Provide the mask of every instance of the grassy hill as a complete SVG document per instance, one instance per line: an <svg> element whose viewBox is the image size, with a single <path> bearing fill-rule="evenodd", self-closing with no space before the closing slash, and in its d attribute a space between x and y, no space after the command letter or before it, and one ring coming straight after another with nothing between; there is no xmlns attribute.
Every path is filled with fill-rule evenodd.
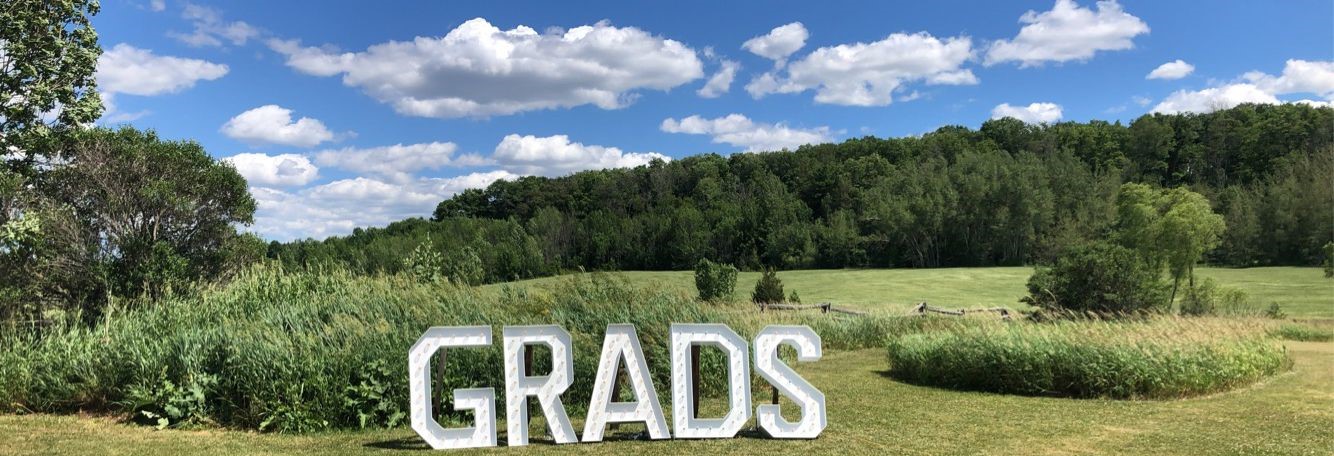
<svg viewBox="0 0 1334 456"><path fill-rule="evenodd" d="M874 311L901 312L921 301L944 307L1006 306L1015 309L1027 308L1017 300L1027 294L1025 284L1033 269L1029 267L989 267L983 268L896 269L799 270L777 272L789 294L795 289L805 303L831 302L840 306ZM1246 292L1258 310L1276 301L1290 317L1309 318L1334 318L1334 280L1324 278L1319 268L1299 267L1264 267L1243 269L1223 268L1197 268L1199 279L1211 278L1223 285L1236 287ZM694 293L693 271L628 271L620 272L633 283ZM739 273L736 294L737 299L746 299L760 274L756 272ZM559 278L549 277L505 284L489 285L494 288L517 285L543 287L556 282Z"/></svg>

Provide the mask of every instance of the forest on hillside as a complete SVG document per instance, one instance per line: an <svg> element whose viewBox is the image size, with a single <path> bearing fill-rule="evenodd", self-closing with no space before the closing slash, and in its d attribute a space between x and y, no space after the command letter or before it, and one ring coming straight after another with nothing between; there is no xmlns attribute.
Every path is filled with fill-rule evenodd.
<svg viewBox="0 0 1334 456"><path fill-rule="evenodd" d="M1318 264L1322 246L1334 240L1334 109L1290 104L1241 106L1205 114L1145 115L1126 125L1101 121L1030 125L1011 118L986 121L979 129L951 125L921 136L888 139L869 137L767 153L705 154L635 168L586 171L559 178L527 177L461 193L439 204L432 220L409 219L381 228L358 229L350 236L269 244L267 255L293 268L340 266L364 274L402 272L410 252L432 251L448 264L480 264L486 281L511 280L571 270L689 269L704 258L744 268L944 267L1046 264L1068 245L1105 236L1115 218L1115 198L1122 183L1135 182L1165 188L1185 187L1206 196L1227 227L1219 247L1205 255L1209 264L1237 266Z"/></svg>

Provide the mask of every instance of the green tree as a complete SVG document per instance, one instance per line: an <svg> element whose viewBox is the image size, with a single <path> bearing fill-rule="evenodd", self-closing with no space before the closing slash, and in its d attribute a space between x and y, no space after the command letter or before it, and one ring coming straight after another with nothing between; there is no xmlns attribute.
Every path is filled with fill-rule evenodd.
<svg viewBox="0 0 1334 456"><path fill-rule="evenodd" d="M712 301L732 298L734 291L738 272L736 268L729 264L719 264L706 259L701 259L696 266L694 274L698 297L702 301Z"/></svg>
<svg viewBox="0 0 1334 456"><path fill-rule="evenodd" d="M0 151L8 151L11 145L29 154L35 152L27 141L41 138L52 130L88 124L100 117L103 110L94 79L97 60L102 52L89 19L101 9L97 0L8 0L0 6Z"/></svg>
<svg viewBox="0 0 1334 456"><path fill-rule="evenodd" d="M155 133L126 127L116 130L100 128L77 132L62 144L69 155L68 163L52 169L46 193L71 207L105 243L99 247L101 256L111 265L113 288L123 296L160 295L168 273L182 280L212 279L224 268L226 241L236 235L235 225L252 223L256 204L248 191L246 182L231 165L214 159L195 142L162 140Z"/></svg>
<svg viewBox="0 0 1334 456"><path fill-rule="evenodd" d="M757 304L764 304L779 303L783 302L785 298L783 286L781 281L777 276L775 271L771 268L763 271L761 277L756 284L752 296L752 301Z"/></svg>
<svg viewBox="0 0 1334 456"><path fill-rule="evenodd" d="M486 276L484 265L476 250L469 246L449 252L444 262L443 272L450 281L458 285L474 286L482 284Z"/></svg>
<svg viewBox="0 0 1334 456"><path fill-rule="evenodd" d="M1334 242L1329 242L1324 245L1322 249L1323 253L1323 257L1322 264L1325 278L1334 278Z"/></svg>
<svg viewBox="0 0 1334 456"><path fill-rule="evenodd" d="M1159 272L1146 263L1143 258L1131 249L1105 242L1095 242L1070 248L1053 266L1038 268L1027 284L1029 295L1020 301L1045 310L1060 312L1130 313L1148 310L1161 306L1166 291Z"/></svg>
<svg viewBox="0 0 1334 456"><path fill-rule="evenodd" d="M1213 212L1208 200L1199 194L1183 188L1167 190L1163 196L1167 209L1162 215L1159 245L1164 251L1169 272L1173 280L1173 290L1170 298L1176 312L1180 312L1174 299L1182 278L1188 279L1190 287L1194 288L1194 267L1201 259L1204 253L1218 246L1225 228L1224 217Z"/></svg>
<svg viewBox="0 0 1334 456"><path fill-rule="evenodd" d="M60 154L22 198L25 217L36 217L38 229L17 246L0 251L0 283L22 284L28 299L84 311L85 318L95 318L110 296L151 297L184 289L183 284L219 278L237 258L235 225L251 223L255 207L244 180L230 165L213 159L195 142L163 141L153 133L127 128L115 130L95 129L73 131L58 140Z"/></svg>
<svg viewBox="0 0 1334 456"><path fill-rule="evenodd" d="M1194 287L1194 267L1206 252L1218 246L1221 241L1225 226L1224 217L1213 212L1209 202L1204 196L1184 188L1158 190L1143 184L1124 184L1117 200L1118 214L1115 237L1122 245L1136 250L1155 272L1166 268L1173 281L1172 291L1168 298L1174 312L1178 311L1175 299L1181 280L1185 279Z"/></svg>

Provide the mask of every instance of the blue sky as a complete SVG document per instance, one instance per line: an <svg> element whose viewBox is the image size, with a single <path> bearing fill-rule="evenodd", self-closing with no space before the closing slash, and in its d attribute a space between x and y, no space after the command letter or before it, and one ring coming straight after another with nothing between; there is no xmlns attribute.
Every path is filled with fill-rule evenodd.
<svg viewBox="0 0 1334 456"><path fill-rule="evenodd" d="M428 216L436 202L462 189L522 175L559 176L576 170L641 164L650 159L774 149L853 137L918 135L952 123L976 127L988 118L1009 115L1031 122L1129 120L1148 112L1206 111L1245 102L1329 104L1334 93L1334 1L1245 2L1052 2L576 2L394 3L388 7L358 2L107 0L94 22L106 52L99 66L99 83L113 105L100 123L156 129L165 138L198 140L214 156L232 161L249 180L260 207L253 230L274 240L334 235L411 216Z"/></svg>

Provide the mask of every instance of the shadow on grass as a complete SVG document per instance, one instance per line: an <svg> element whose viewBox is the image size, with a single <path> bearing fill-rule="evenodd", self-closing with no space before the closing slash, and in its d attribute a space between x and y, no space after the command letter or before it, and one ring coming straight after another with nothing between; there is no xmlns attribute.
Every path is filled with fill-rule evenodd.
<svg viewBox="0 0 1334 456"><path fill-rule="evenodd" d="M363 447L385 450L410 451L433 449L420 438L415 436L367 443ZM636 432L605 435L601 442L642 441L650 440L646 432ZM555 441L549 437L532 436L529 440L531 445L543 445L552 446L556 445ZM744 430L738 433L738 437L747 438L763 438L764 436L757 431L749 430ZM502 432L498 437L498 447L505 447L506 437Z"/></svg>
<svg viewBox="0 0 1334 456"><path fill-rule="evenodd" d="M917 387L946 392L967 393L977 393L1002 396L1024 397L1050 399L1059 399L1075 401L1116 400L1122 401L1145 400L1156 400L1154 399L1142 399L1107 397L1095 395L1083 395L1064 393L1057 391L1036 392L1028 391L1005 391L988 388L981 388L962 385L944 385L908 378L895 373L892 369L885 369L874 372L884 378L908 385Z"/></svg>

